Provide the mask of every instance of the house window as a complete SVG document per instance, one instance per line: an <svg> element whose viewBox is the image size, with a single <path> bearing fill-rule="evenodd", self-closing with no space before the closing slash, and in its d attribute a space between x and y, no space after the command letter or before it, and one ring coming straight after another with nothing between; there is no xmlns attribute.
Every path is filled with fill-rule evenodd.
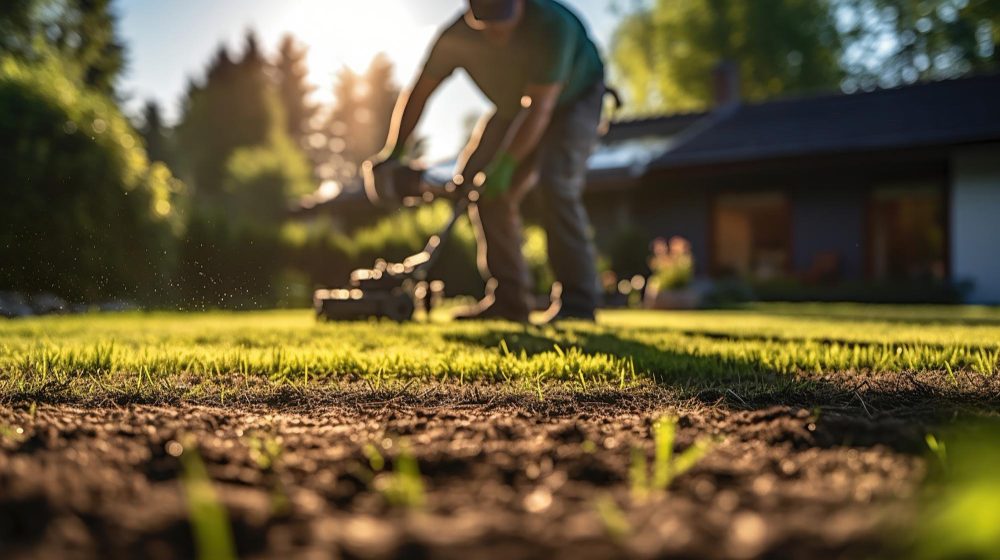
<svg viewBox="0 0 1000 560"><path fill-rule="evenodd" d="M877 280L944 279L946 275L945 231L943 189L932 186L882 187L873 192L870 228L871 232L871 268L873 277Z"/></svg>
<svg viewBox="0 0 1000 560"><path fill-rule="evenodd" d="M786 196L779 192L756 193L720 195L715 199L714 224L713 270L716 275L735 275L766 279L783 275L788 269L791 254L789 205Z"/></svg>

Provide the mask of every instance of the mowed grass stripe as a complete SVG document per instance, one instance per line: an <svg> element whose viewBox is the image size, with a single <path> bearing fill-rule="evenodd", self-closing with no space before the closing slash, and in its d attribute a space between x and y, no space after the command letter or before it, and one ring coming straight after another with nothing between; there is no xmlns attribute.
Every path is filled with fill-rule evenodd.
<svg viewBox="0 0 1000 560"><path fill-rule="evenodd" d="M657 379L864 371L885 372L936 372L949 376L962 371L992 375L998 373L1000 326L960 323L969 308L956 308L952 319L937 312L942 324L929 323L926 316L890 322L850 319L842 315L826 321L815 316L817 306L808 306L810 316L796 315L794 305L776 311L765 308L742 311L655 313L631 311L604 311L598 325L575 324L559 329L526 328L498 323L479 324L437 323L428 324L362 323L319 324L305 311L188 314L174 313L66 316L0 322L0 381L7 390L92 379L114 388L124 383L134 389L168 382L176 376L266 378L273 382L332 383L352 374L380 381L395 379L440 379L515 383L529 388L552 382L623 384L642 379ZM908 308L896 308L896 314L915 313Z"/></svg>

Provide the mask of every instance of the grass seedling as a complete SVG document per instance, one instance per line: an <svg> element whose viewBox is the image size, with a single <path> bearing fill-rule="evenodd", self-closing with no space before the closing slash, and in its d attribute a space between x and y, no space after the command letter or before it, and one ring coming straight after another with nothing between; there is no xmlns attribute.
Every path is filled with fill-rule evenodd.
<svg viewBox="0 0 1000 560"><path fill-rule="evenodd" d="M949 431L946 454L943 438L927 435L928 446L941 461L947 460L946 467L931 473L925 484L923 504L916 511L916 523L907 533L907 545L913 548L895 556L923 560L949 560L957 558L996 559L1000 550L1000 483L996 475L996 465L1000 463L1000 427L995 422L981 420L973 424L966 424Z"/></svg>
<svg viewBox="0 0 1000 560"><path fill-rule="evenodd" d="M251 435L247 438L246 443L250 453L251 458L261 470L273 470L276 466L279 460L282 451L280 443L277 439L268 434L255 434Z"/></svg>
<svg viewBox="0 0 1000 560"><path fill-rule="evenodd" d="M622 541L631 534L632 529L624 513L611 496L604 494L597 497L593 503L607 535L614 541Z"/></svg>
<svg viewBox="0 0 1000 560"><path fill-rule="evenodd" d="M264 472L266 483L270 488L269 495L272 514L280 516L288 513L290 509L290 501L284 487L281 482L277 472L282 450L280 442L277 438L265 433L251 433L246 441L251 460Z"/></svg>
<svg viewBox="0 0 1000 560"><path fill-rule="evenodd" d="M236 552L231 528L225 508L218 499L204 463L193 444L189 443L183 450L180 456L182 469L181 478L188 506L189 516L198 557L202 560L237 560Z"/></svg>
<svg viewBox="0 0 1000 560"><path fill-rule="evenodd" d="M947 468L947 451L945 443L939 440L932 434L928 433L925 437L925 440L929 448L938 459L943 467Z"/></svg>
<svg viewBox="0 0 1000 560"><path fill-rule="evenodd" d="M652 481L652 490L666 490L672 478L671 467L676 427L676 419L672 417L658 419L654 424L653 431L655 450Z"/></svg>
<svg viewBox="0 0 1000 560"><path fill-rule="evenodd" d="M384 468L385 462L383 457L374 443L368 441L362 448L362 452L368 461L372 471L375 473L380 473Z"/></svg>
<svg viewBox="0 0 1000 560"><path fill-rule="evenodd" d="M946 369L949 379L955 387L958 385L958 381L949 362L945 362Z"/></svg>
<svg viewBox="0 0 1000 560"><path fill-rule="evenodd" d="M985 375L993 375L997 370L999 364L1000 366L1000 350L998 350L991 352L985 349L980 349L975 355L975 366L974 368L976 372Z"/></svg>
<svg viewBox="0 0 1000 560"><path fill-rule="evenodd" d="M650 488L647 461L645 453L641 448L633 447L631 451L631 462L629 472L629 476L633 499L639 502L643 502L648 498Z"/></svg>
<svg viewBox="0 0 1000 560"><path fill-rule="evenodd" d="M654 461L650 478L645 453L642 449L633 448L630 476L633 497L641 502L654 493L665 493L674 479L686 472L696 465L719 440L712 438L702 438L679 454L675 454L673 449L674 445L677 419L673 417L664 417L654 423L653 427L654 451Z"/></svg>
<svg viewBox="0 0 1000 560"><path fill-rule="evenodd" d="M424 485L416 458L411 454L406 443L402 441L399 444L401 450L395 459L393 471L385 472L375 477L374 482L375 489L383 495L391 505L412 509L422 508L426 502ZM368 444L363 451L368 458L373 471L379 474L384 468L384 459L373 444Z"/></svg>
<svg viewBox="0 0 1000 560"><path fill-rule="evenodd" d="M422 507L425 502L425 493L423 483L416 458L410 453L404 443L402 449L396 460L393 482L387 492L387 496L391 502L408 507Z"/></svg>

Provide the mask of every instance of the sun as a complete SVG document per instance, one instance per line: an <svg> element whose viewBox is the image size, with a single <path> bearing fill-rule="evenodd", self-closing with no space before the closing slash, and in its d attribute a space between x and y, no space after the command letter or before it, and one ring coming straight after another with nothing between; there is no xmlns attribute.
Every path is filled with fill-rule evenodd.
<svg viewBox="0 0 1000 560"><path fill-rule="evenodd" d="M434 29L414 24L408 9L402 8L397 0L334 1L326 0L299 0L287 4L281 15L283 28L295 35L308 49L309 80L319 88L315 94L316 101L331 101L334 74L345 66L357 72L363 72L378 53L384 53L395 63L397 81L408 82L421 60L428 41L433 37Z"/></svg>

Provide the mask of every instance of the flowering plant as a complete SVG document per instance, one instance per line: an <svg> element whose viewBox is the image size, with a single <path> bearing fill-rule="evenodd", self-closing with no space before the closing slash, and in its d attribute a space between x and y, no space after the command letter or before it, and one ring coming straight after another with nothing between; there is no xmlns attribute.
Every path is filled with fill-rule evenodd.
<svg viewBox="0 0 1000 560"><path fill-rule="evenodd" d="M653 255L649 258L649 266L652 272L648 282L649 286L658 291L662 291L683 288L689 285L693 279L694 273L694 261L690 242L680 236L675 236L668 241L661 237L652 242Z"/></svg>

